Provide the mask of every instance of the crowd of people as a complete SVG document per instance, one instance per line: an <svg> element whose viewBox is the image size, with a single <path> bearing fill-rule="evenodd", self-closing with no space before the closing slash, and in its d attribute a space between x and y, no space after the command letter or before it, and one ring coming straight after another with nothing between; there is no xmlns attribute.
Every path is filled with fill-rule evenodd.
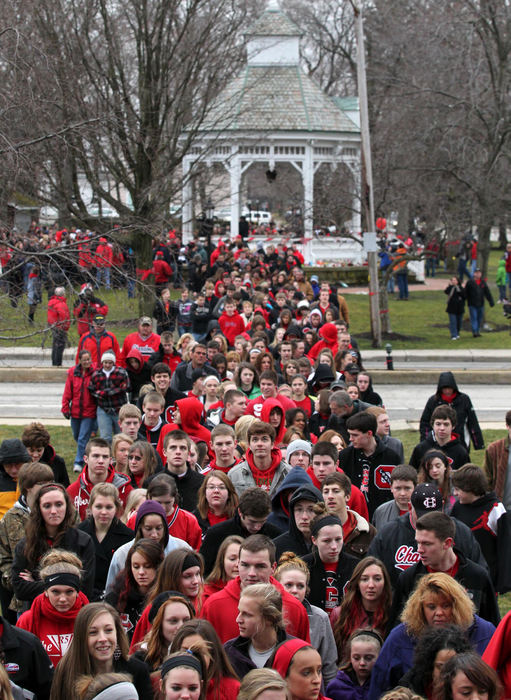
<svg viewBox="0 0 511 700"><path fill-rule="evenodd" d="M84 282L73 313L82 327L75 363L67 372L61 412L69 420L77 451L69 470L52 445L51 430L36 421L0 444L0 649L3 698L36 696L40 700L110 699L177 700L359 700L385 698L511 698L511 666L507 655L510 613L501 622L497 596L511 590L509 567L511 492L509 445L511 411L505 416L509 436L487 446L484 470L471 463L469 451L486 448L473 406L451 372L440 373L437 389L423 409L419 441L409 455L392 432L383 396L373 388L356 339L349 331L349 307L338 289L316 277L306 280L298 251L247 253L243 241L232 250L220 244L206 263L191 259L189 282L174 301L168 284L162 284L152 317L143 315L121 344L108 327L108 311L91 282ZM53 295L66 300L64 286ZM109 284L103 272L96 283Z"/></svg>

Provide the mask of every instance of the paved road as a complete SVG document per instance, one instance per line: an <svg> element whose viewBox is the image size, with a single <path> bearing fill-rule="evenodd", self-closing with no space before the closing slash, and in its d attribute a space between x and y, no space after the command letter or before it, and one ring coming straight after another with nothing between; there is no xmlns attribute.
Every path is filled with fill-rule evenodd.
<svg viewBox="0 0 511 700"><path fill-rule="evenodd" d="M64 384L56 383L33 384L25 383L7 383L0 383L0 423L24 424L29 420L57 421L66 424L60 413L61 399ZM432 387L428 385L387 385L375 388L382 395L394 428L416 427L426 401L432 393ZM506 385L472 385L466 387L460 386L461 391L466 389L471 397L481 423L488 427L503 427L505 412L511 408L511 401L509 389Z"/></svg>

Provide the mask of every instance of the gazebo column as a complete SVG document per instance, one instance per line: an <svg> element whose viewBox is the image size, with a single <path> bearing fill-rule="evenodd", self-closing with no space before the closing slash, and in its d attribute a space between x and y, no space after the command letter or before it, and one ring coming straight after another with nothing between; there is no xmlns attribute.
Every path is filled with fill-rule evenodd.
<svg viewBox="0 0 511 700"><path fill-rule="evenodd" d="M303 250L304 257L307 264L312 263L312 247L313 225L313 196L314 174L313 151L313 146L308 143L305 147L305 157L302 168L302 174L304 193L304 213L303 217L304 227L304 235L305 239L309 239L305 244Z"/></svg>
<svg viewBox="0 0 511 700"><path fill-rule="evenodd" d="M186 157L183 162L183 174L182 197L182 239L184 245L193 239L193 192L191 174L192 160Z"/></svg>
<svg viewBox="0 0 511 700"><path fill-rule="evenodd" d="M240 203L241 170L241 163L238 155L235 155L232 159L229 166L230 178L230 191L231 213L231 238L233 239L237 237L239 233Z"/></svg>

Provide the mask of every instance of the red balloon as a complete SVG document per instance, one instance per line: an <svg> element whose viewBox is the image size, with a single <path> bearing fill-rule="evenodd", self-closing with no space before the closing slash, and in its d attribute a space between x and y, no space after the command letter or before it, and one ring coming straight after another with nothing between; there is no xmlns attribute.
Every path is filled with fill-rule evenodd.
<svg viewBox="0 0 511 700"><path fill-rule="evenodd" d="M384 230L386 227L386 223L387 225L386 219L382 217L379 217L376 221L376 227L380 230Z"/></svg>

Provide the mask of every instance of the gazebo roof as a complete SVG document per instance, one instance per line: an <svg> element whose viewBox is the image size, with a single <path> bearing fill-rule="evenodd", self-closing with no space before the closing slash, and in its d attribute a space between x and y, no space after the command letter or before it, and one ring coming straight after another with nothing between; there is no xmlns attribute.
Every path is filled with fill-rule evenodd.
<svg viewBox="0 0 511 700"><path fill-rule="evenodd" d="M321 132L342 132L359 133L359 128L328 95L323 92L319 86L296 65L283 65L261 66L247 65L238 76L233 79L219 95L201 127L201 131L226 131L230 133L237 131L287 132L292 131Z"/></svg>
<svg viewBox="0 0 511 700"><path fill-rule="evenodd" d="M303 32L279 9L275 8L268 8L246 33L246 36L302 36Z"/></svg>

